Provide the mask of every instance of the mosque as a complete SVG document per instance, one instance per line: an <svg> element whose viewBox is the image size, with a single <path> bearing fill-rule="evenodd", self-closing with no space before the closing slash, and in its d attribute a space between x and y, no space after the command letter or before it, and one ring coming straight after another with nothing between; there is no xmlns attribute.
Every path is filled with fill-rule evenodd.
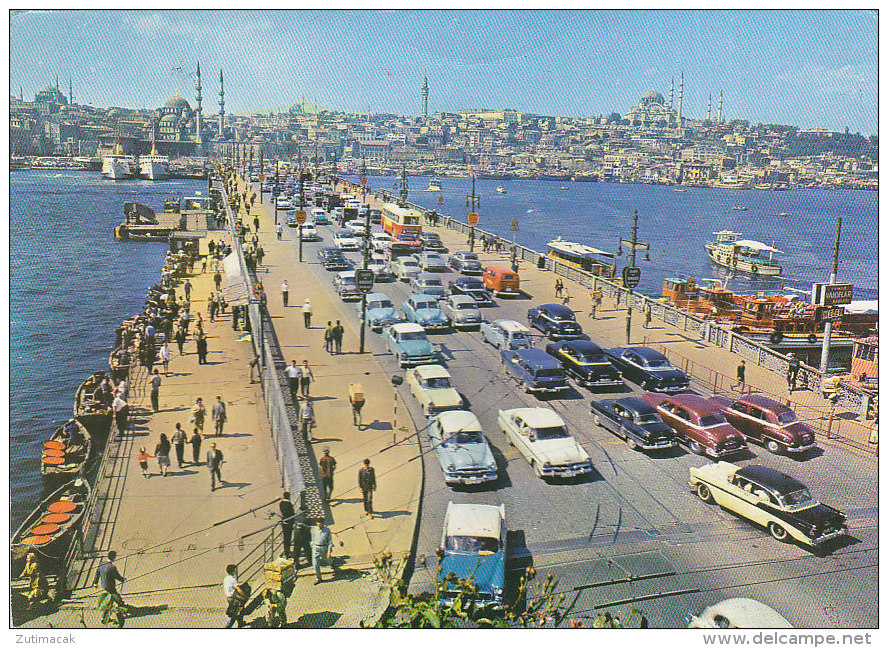
<svg viewBox="0 0 888 648"><path fill-rule="evenodd" d="M651 127L682 127L685 123L685 119L682 114L682 108L684 81L682 72L679 85L677 111L673 106L674 90L674 77L671 82L668 103L660 93L652 90L645 94L636 105L632 106L628 111L626 117L632 125ZM722 95L720 92L718 109L717 122L722 124ZM712 122L712 98L710 93L707 119Z"/></svg>

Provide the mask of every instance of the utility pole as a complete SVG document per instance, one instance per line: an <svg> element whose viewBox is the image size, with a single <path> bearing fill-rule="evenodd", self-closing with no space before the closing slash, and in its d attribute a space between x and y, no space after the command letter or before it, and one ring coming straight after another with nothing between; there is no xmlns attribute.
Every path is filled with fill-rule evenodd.
<svg viewBox="0 0 888 648"><path fill-rule="evenodd" d="M260 191L259 195L260 199L260 205L263 201L264 171L264 155L262 150L260 148L259 161L259 173ZM252 146L251 148L251 155L252 153Z"/></svg>
<svg viewBox="0 0 888 648"><path fill-rule="evenodd" d="M636 249L645 249L645 260L650 262L649 253L649 244L645 243L639 243L637 239L637 225L638 217L637 208L634 213L631 240L620 238L618 246L618 255L622 255L622 245L625 244L630 247L630 265L623 270L623 282L629 289L629 296L627 299L626 344L630 345L632 300L633 294L632 290L637 286L640 275L640 271L636 265Z"/></svg>
<svg viewBox="0 0 888 648"><path fill-rule="evenodd" d="M278 223L278 209L277 205L278 197L280 193L279 180L279 162L277 158L275 160L275 181L273 193L274 203L274 221L276 226Z"/></svg>
<svg viewBox="0 0 888 648"><path fill-rule="evenodd" d="M299 210L304 212L304 187L301 167L300 166L299 175ZM303 240L302 223L298 223L298 258L299 262L303 262Z"/></svg>
<svg viewBox="0 0 888 648"><path fill-rule="evenodd" d="M476 206L480 208L480 197L476 197L475 192L475 177L473 174L472 179L472 191L471 196L467 195L466 207L470 208L470 213L475 213ZM468 217L467 218L472 221L469 223L471 228L469 237L470 251L474 252L475 234L475 226L476 220Z"/></svg>
<svg viewBox="0 0 888 648"><path fill-rule="evenodd" d="M365 214L364 232L363 239L363 269L367 270L370 253L370 213L368 208ZM366 307L366 293L361 290L361 314L360 343L359 352L364 354L365 350ZM366 202L366 197L367 189L366 184L367 180L366 173L366 163L364 157L362 156L361 180L363 192L363 202Z"/></svg>
<svg viewBox="0 0 888 648"><path fill-rule="evenodd" d="M400 201L399 206L406 208L408 195L408 182L406 172L406 164L402 164L402 173L399 193Z"/></svg>
<svg viewBox="0 0 888 648"><path fill-rule="evenodd" d="M824 376L827 370L832 330L832 321L830 320L825 323L822 351L819 370ZM834 250L833 265L829 281L830 285L837 283L836 282L842 218L843 217L839 216L837 222L836 236Z"/></svg>

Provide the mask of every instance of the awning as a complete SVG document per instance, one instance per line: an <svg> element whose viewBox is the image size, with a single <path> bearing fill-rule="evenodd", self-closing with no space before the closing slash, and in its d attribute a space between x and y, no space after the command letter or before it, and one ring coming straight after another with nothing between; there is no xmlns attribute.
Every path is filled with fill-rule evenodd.
<svg viewBox="0 0 888 648"><path fill-rule="evenodd" d="M732 245L763 251L769 251L783 254L783 252L775 248L761 242L752 240L745 240L732 241Z"/></svg>
<svg viewBox="0 0 888 648"><path fill-rule="evenodd" d="M223 259L224 277L224 282L222 288L222 293L225 300L229 305L238 306L246 305L249 303L250 293L248 285L245 283L236 254L232 252Z"/></svg>

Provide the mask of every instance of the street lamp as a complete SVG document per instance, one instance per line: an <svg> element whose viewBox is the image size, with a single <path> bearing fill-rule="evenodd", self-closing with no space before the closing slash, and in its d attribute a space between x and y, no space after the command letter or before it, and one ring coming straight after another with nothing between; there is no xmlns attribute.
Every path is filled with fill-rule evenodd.
<svg viewBox="0 0 888 648"><path fill-rule="evenodd" d="M364 232L363 239L363 269L367 271L370 251L370 214L368 208L365 214ZM366 308L366 294L362 289L361 294L361 316L360 343L359 352L364 354L365 348ZM363 194L364 202L366 202L366 180L366 166L365 161L362 156L361 182L363 187Z"/></svg>
<svg viewBox="0 0 888 648"><path fill-rule="evenodd" d="M304 223L304 190L302 173L300 167L299 176L299 193L300 195L299 208L302 213L302 218ZM298 250L298 256L299 262L303 262L303 236L302 227L303 223L299 222L298 225L298 239L299 243Z"/></svg>
<svg viewBox="0 0 888 648"><path fill-rule="evenodd" d="M631 322L632 302L633 290L638 284L640 276L640 271L635 264L636 260L636 249L645 249L645 260L650 262L649 251L649 244L645 243L641 243L637 241L637 226L638 216L636 208L633 219L632 236L631 240L627 240L620 237L618 245L618 255L622 255L622 245L625 244L630 248L630 265L623 268L623 282L625 286L629 288L629 296L627 300L626 345L630 345Z"/></svg>
<svg viewBox="0 0 888 648"><path fill-rule="evenodd" d="M394 375L391 377L391 381L393 388L393 421L392 425L393 431L393 443L397 442L396 436L398 428L397 420L398 388L403 382L403 377L399 375Z"/></svg>
<svg viewBox="0 0 888 648"><path fill-rule="evenodd" d="M473 174L472 179L472 191L471 196L467 195L466 207L470 207L471 211L467 215L467 220L470 226L470 237L469 235L470 252L474 252L475 232L475 225L477 222L477 213L475 212L476 206L480 207L480 197L476 197L475 192L475 178Z"/></svg>

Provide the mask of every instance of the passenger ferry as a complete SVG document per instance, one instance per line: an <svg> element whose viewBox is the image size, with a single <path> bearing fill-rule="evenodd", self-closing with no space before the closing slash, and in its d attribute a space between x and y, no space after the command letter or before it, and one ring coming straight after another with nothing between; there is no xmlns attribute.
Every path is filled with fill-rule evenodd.
<svg viewBox="0 0 888 648"><path fill-rule="evenodd" d="M717 238L716 242L705 245L711 261L716 264L727 268L756 276L779 276L782 272L782 267L773 260L773 253L783 254L780 250L761 242L747 239L739 239L740 234L727 230L714 233ZM768 252L768 257L761 256L763 252Z"/></svg>
<svg viewBox="0 0 888 648"><path fill-rule="evenodd" d="M430 192L439 192L442 190L441 181L437 179L430 179L428 186L425 191Z"/></svg>
<svg viewBox="0 0 888 648"><path fill-rule="evenodd" d="M574 242L564 241L559 237L548 244L548 256L562 263L595 275L612 278L614 274L614 254Z"/></svg>
<svg viewBox="0 0 888 648"><path fill-rule="evenodd" d="M382 209L381 224L384 231L392 236L397 235L403 232L413 232L419 235L422 231L422 213L418 210L401 207L394 203L385 203Z"/></svg>
<svg viewBox="0 0 888 648"><path fill-rule="evenodd" d="M501 186L497 186L496 191L499 194L506 194L506 190L505 188Z"/></svg>
<svg viewBox="0 0 888 648"><path fill-rule="evenodd" d="M136 174L137 162L136 157L129 155L124 155L121 147L118 142L114 149L113 153L105 155L102 160L102 173L104 177L111 179L122 179L131 178Z"/></svg>

